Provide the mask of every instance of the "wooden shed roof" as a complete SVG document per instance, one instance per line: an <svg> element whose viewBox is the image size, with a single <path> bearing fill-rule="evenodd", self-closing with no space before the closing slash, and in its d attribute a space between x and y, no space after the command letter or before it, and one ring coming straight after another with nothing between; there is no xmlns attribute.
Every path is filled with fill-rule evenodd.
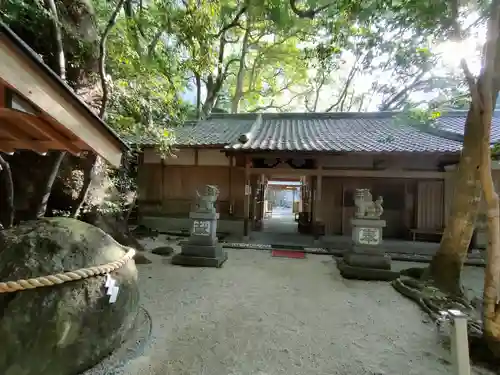
<svg viewBox="0 0 500 375"><path fill-rule="evenodd" d="M0 151L9 153L16 150L27 149L42 153L52 150L64 150L74 154L87 150L95 152L117 168L121 163L122 152L129 149L126 143L91 110L58 75L49 68L35 52L4 24L0 21Z"/></svg>

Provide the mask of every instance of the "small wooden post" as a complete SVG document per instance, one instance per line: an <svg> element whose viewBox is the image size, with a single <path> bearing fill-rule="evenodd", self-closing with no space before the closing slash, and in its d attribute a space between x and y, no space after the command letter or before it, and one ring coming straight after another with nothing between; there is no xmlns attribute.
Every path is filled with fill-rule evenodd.
<svg viewBox="0 0 500 375"><path fill-rule="evenodd" d="M447 310L452 320L453 329L451 336L451 348L452 360L454 368L454 373L457 375L470 375L470 364L467 329L467 316L459 310Z"/></svg>

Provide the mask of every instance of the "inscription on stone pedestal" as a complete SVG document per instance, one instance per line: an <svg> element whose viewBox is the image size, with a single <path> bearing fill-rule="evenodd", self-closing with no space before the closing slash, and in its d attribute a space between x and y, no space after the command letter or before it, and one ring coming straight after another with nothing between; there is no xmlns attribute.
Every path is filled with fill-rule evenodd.
<svg viewBox="0 0 500 375"><path fill-rule="evenodd" d="M380 242L380 231L376 228L359 228L358 233L358 240L359 244L368 245L378 245Z"/></svg>
<svg viewBox="0 0 500 375"><path fill-rule="evenodd" d="M205 236L209 236L211 232L211 221L195 220L194 219L193 224L192 234L197 235Z"/></svg>

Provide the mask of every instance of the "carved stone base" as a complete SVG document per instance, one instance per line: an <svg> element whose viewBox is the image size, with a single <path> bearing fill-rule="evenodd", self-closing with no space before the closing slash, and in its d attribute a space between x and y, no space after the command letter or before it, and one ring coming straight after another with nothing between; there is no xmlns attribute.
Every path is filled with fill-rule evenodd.
<svg viewBox="0 0 500 375"><path fill-rule="evenodd" d="M366 280L391 281L399 277L399 272L392 271L384 269L380 269L363 267L357 267L346 264L344 260L337 260L337 266L342 276L347 279Z"/></svg>
<svg viewBox="0 0 500 375"><path fill-rule="evenodd" d="M350 266L357 267L361 267L377 269L390 270L391 268L391 257L385 254L361 253L349 253L345 254L343 259L346 264Z"/></svg>
<svg viewBox="0 0 500 375"><path fill-rule="evenodd" d="M220 268L227 259L228 257L226 252L223 252L220 256L216 257L209 257L191 256L180 254L175 255L172 259L171 264L178 265L192 267L211 267Z"/></svg>
<svg viewBox="0 0 500 375"><path fill-rule="evenodd" d="M216 258L221 256L223 252L221 244L211 245L198 245L192 244L188 242L181 247L181 254L187 256L201 257L212 258Z"/></svg>

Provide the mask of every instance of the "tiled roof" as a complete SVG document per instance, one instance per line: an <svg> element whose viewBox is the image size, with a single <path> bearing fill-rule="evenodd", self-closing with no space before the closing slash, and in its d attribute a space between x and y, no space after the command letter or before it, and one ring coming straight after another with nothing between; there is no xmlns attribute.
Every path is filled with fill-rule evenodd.
<svg viewBox="0 0 500 375"><path fill-rule="evenodd" d="M244 115L237 118L225 117L220 117L214 116L208 119L197 122L190 122L174 130L175 140L176 145L189 146L227 145L237 142L240 135L248 133L255 121L256 115L244 117Z"/></svg>
<svg viewBox="0 0 500 375"><path fill-rule="evenodd" d="M444 114L433 122L431 126L410 125L403 114L393 112L351 113L277 113L255 114L215 114L206 120L188 123L174 130L176 146L200 146L221 145L229 149L275 151L281 150L319 152L459 152L462 146L464 125L467 111L457 111ZM495 114L492 132L492 139L500 141L500 112ZM246 135L247 139L240 143L241 135Z"/></svg>
<svg viewBox="0 0 500 375"><path fill-rule="evenodd" d="M264 116L258 130L252 133L249 141L244 144L233 144L231 148L245 150L274 150L340 152L458 152L461 148L461 142L425 132L417 128L405 124L401 117L396 117L394 113L382 113L325 113L303 114L283 114L276 116ZM443 117L440 121L447 121Z"/></svg>
<svg viewBox="0 0 500 375"><path fill-rule="evenodd" d="M462 138L464 134L465 120L466 113L460 112L454 112L446 116L445 121L437 121L437 125L436 127L438 134L441 132L446 132L457 135ZM492 122L491 135L491 142L494 143L500 141L500 111L495 111ZM446 136L445 134L442 135Z"/></svg>

